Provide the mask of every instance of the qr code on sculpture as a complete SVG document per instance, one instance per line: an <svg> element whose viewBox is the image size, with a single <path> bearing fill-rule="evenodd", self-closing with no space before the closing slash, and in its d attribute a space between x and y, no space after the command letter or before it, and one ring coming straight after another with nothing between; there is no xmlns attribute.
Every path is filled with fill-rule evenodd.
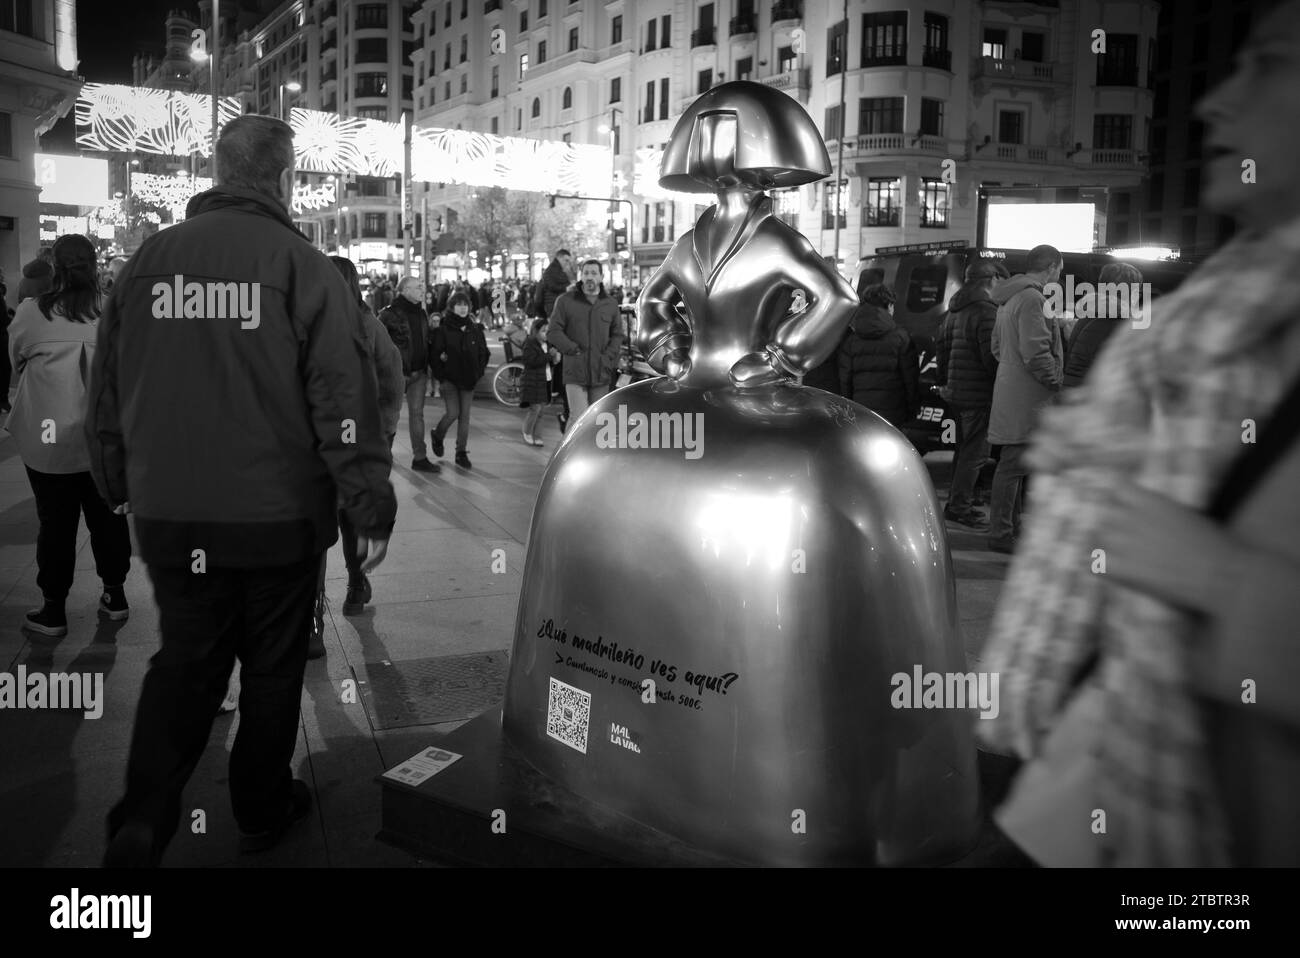
<svg viewBox="0 0 1300 958"><path fill-rule="evenodd" d="M590 714L591 694L551 677L549 681L549 689L546 732L548 736L585 754Z"/></svg>

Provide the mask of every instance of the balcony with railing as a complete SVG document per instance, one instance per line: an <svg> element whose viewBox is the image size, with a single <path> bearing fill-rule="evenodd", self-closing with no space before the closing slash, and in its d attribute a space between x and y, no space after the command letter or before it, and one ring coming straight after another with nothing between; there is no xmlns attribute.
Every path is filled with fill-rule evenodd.
<svg viewBox="0 0 1300 958"><path fill-rule="evenodd" d="M594 64L600 62L601 58L597 51L585 48L572 51L568 51L543 63L530 66L527 72L527 78L531 80L568 67L579 64Z"/></svg>
<svg viewBox="0 0 1300 958"><path fill-rule="evenodd" d="M1065 82L1058 76L1053 63L989 57L977 57L974 61L972 72L972 79L986 83L1008 83L1044 86L1056 85Z"/></svg>
<svg viewBox="0 0 1300 958"><path fill-rule="evenodd" d="M731 18L729 22L729 37L733 38L739 36L748 35L756 33L756 17L752 14L749 15Z"/></svg>
<svg viewBox="0 0 1300 958"><path fill-rule="evenodd" d="M772 76L759 78L758 82L779 90L805 104L808 102L810 87L810 68L801 68L776 74Z"/></svg>
<svg viewBox="0 0 1300 958"><path fill-rule="evenodd" d="M690 45L693 48L704 46L716 45L716 37L714 27L695 29L691 34Z"/></svg>
<svg viewBox="0 0 1300 958"><path fill-rule="evenodd" d="M320 84L324 84L336 81L338 73L336 62L330 62L322 71L320 77Z"/></svg>
<svg viewBox="0 0 1300 958"><path fill-rule="evenodd" d="M901 66L907 64L907 43L900 43L892 46L886 50L876 51L865 51L860 65L864 68L868 68L888 66Z"/></svg>
<svg viewBox="0 0 1300 958"><path fill-rule="evenodd" d="M950 72L952 68L952 51L948 49L927 47L923 49L922 66L939 69Z"/></svg>
<svg viewBox="0 0 1300 958"><path fill-rule="evenodd" d="M773 4L772 11L773 26L783 21L795 21L802 20L803 12L801 3L782 0Z"/></svg>

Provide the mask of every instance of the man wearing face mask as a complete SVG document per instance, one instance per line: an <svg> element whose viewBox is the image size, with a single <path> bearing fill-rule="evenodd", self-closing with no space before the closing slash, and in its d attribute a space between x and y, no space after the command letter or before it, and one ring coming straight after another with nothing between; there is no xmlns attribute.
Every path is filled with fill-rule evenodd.
<svg viewBox="0 0 1300 958"><path fill-rule="evenodd" d="M337 508L345 509L358 537L364 573L383 561L396 512L388 444L380 415L376 377L360 309L339 272L294 226L288 211L294 184L293 130L271 117L245 114L225 124L216 146L219 185L190 199L185 221L148 239L130 260L104 303L90 378L86 426L90 468L102 498L119 512L133 511L138 552L147 567L159 610L161 645L143 681L126 772L126 794L109 815L108 866L157 866L180 821L182 792L204 750L237 656L241 665L240 725L230 754L229 785L241 852L268 850L310 807L310 790L291 771L321 556L338 539Z"/></svg>
<svg viewBox="0 0 1300 958"><path fill-rule="evenodd" d="M616 369L624 335L616 301L606 293L602 280L602 268L597 260L587 260L582 264L579 283L557 300L550 316L548 342L564 356L563 379L571 413L575 420L593 403L608 392Z"/></svg>

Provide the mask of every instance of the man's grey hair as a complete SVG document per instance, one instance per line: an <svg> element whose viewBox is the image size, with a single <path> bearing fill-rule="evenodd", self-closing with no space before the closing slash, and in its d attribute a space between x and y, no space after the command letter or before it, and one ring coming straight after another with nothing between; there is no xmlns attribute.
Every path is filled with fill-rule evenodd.
<svg viewBox="0 0 1300 958"><path fill-rule="evenodd" d="M256 114L244 114L227 123L222 130L216 146L219 185L249 189L280 201L279 176L285 168L294 169L293 131L289 125L275 118Z"/></svg>

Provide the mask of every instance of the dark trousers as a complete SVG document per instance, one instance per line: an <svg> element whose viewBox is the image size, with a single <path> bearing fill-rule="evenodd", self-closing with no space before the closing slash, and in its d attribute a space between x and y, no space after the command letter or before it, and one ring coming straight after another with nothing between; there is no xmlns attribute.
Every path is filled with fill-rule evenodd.
<svg viewBox="0 0 1300 958"><path fill-rule="evenodd" d="M969 510L978 474L989 455L987 436L990 414L988 407L960 410L961 436L954 458L953 471L948 502L949 508L958 513Z"/></svg>
<svg viewBox="0 0 1300 958"><path fill-rule="evenodd" d="M435 428L435 433L440 440L444 440L448 433L452 424L456 423L456 448L458 452L466 452L470 427L470 415L474 394L473 389L463 389L448 381L441 381L441 392L445 405L445 413Z"/></svg>
<svg viewBox="0 0 1300 958"><path fill-rule="evenodd" d="M148 567L160 613L161 648L151 659L139 700L128 763L126 795L109 815L110 839L125 822L147 823L154 828L156 854L160 857L179 825L182 792L205 748L237 656L242 666L238 732L230 755L229 782L234 816L242 832L261 832L281 824L291 803L291 763L299 726L299 709L317 581L322 555L292 565L265 569L210 569L200 574L187 569Z"/></svg>
<svg viewBox="0 0 1300 958"><path fill-rule="evenodd" d="M1009 541L1020 534L1020 519L1024 504L1025 486L1029 471L1024 459L1029 444L1001 445L990 497L990 537Z"/></svg>
<svg viewBox="0 0 1300 958"><path fill-rule="evenodd" d="M100 497L90 472L63 474L42 473L28 467L26 471L35 497L40 527L37 540L38 585L46 601L63 604L72 585L76 560L76 540L80 516L84 513L98 574L106 587L122 586L130 567L131 549L128 524L124 516L114 514Z"/></svg>

